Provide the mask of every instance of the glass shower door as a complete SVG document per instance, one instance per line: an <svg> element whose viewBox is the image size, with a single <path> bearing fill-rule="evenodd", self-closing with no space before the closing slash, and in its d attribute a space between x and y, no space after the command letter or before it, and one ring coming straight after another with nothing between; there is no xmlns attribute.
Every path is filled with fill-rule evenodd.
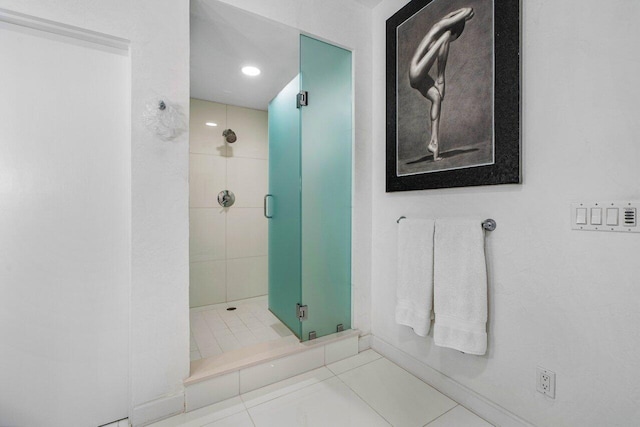
<svg viewBox="0 0 640 427"><path fill-rule="evenodd" d="M310 332L315 332L317 337L335 333L339 324L346 330L351 327L351 233L352 183L352 65L351 52L306 36L302 35L300 49L301 90L308 92L308 105L301 108L302 214L302 301L308 308L308 319L302 322L302 340L308 340Z"/></svg>
<svg viewBox="0 0 640 427"><path fill-rule="evenodd" d="M351 52L305 36L300 37L300 75L291 81L269 105L269 194L265 199L265 214L269 218L269 309L304 342L314 334L318 337L334 333L341 327L348 330L351 326L351 198L352 176L352 81ZM307 104L297 108L296 99L300 91L308 93ZM298 317L297 304L306 306L306 316L301 322Z"/></svg>
<svg viewBox="0 0 640 427"><path fill-rule="evenodd" d="M269 310L300 338L302 329L296 310L296 305L301 302L301 195L300 182L301 178L300 147L300 112L296 107L296 98L299 91L299 77L295 77L270 103L268 111L269 141L269 193L265 198L265 214L269 219Z"/></svg>

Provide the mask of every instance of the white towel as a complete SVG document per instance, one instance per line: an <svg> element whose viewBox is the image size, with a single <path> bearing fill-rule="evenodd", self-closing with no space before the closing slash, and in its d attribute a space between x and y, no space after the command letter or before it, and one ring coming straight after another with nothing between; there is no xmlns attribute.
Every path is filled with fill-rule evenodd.
<svg viewBox="0 0 640 427"><path fill-rule="evenodd" d="M428 334L430 329L433 294L433 243L434 221L423 219L404 219L399 223L398 238L398 259L396 321L399 324L412 327L417 335L424 337Z"/></svg>
<svg viewBox="0 0 640 427"><path fill-rule="evenodd" d="M434 334L434 341L436 345L455 349L469 354L482 355L486 353L487 343L486 323L487 319L487 277L484 247L484 231L481 225L481 220L473 219L440 219L436 221L434 240L434 309L435 313Z"/></svg>

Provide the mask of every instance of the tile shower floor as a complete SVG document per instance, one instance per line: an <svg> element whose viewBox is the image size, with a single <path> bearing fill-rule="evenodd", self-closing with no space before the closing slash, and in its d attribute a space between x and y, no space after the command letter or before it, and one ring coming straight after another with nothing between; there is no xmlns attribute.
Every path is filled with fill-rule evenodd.
<svg viewBox="0 0 640 427"><path fill-rule="evenodd" d="M447 397L414 376L372 350L367 350L355 356L297 376L188 413L178 415L151 425L153 427L277 427L312 426L325 427L355 426L370 427L378 426L411 427L491 427L489 423Z"/></svg>
<svg viewBox="0 0 640 427"><path fill-rule="evenodd" d="M259 343L291 337L293 333L268 310L268 301L267 296L203 307L194 308L190 310L191 340L190 348L192 361L215 356ZM226 310L230 307L237 308L232 311Z"/></svg>

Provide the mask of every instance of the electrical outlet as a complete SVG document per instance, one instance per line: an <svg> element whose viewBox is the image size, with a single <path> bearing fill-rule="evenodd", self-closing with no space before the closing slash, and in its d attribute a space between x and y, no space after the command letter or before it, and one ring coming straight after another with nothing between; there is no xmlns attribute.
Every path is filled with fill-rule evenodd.
<svg viewBox="0 0 640 427"><path fill-rule="evenodd" d="M556 377L556 373L540 367L537 367L537 391L551 398L555 399L555 387Z"/></svg>

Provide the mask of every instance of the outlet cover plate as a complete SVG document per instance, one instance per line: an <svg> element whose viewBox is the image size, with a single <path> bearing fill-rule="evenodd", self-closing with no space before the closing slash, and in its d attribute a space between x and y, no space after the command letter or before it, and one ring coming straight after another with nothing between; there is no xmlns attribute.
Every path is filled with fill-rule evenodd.
<svg viewBox="0 0 640 427"><path fill-rule="evenodd" d="M537 373L536 381L537 391L555 400L555 388L556 376L555 372L545 369L541 367L537 367L536 373Z"/></svg>

